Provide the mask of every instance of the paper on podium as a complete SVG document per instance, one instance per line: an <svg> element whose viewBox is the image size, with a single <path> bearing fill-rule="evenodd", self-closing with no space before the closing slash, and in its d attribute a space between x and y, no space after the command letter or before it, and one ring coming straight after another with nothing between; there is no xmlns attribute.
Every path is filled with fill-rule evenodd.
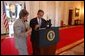
<svg viewBox="0 0 85 56"><path fill-rule="evenodd" d="M39 28L39 30L42 30L47 28Z"/></svg>

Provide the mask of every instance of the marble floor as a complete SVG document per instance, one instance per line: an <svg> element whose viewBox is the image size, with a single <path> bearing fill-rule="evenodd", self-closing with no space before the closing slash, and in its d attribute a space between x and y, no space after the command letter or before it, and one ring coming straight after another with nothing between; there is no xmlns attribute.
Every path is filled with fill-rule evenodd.
<svg viewBox="0 0 85 56"><path fill-rule="evenodd" d="M60 55L84 55L84 42L70 49L59 54Z"/></svg>

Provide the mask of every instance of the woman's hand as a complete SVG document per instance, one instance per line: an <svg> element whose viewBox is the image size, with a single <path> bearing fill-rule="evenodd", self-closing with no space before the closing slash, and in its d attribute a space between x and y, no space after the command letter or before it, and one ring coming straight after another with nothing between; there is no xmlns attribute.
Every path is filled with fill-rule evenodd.
<svg viewBox="0 0 85 56"><path fill-rule="evenodd" d="M28 34L31 35L32 29L33 28L29 28L27 31Z"/></svg>

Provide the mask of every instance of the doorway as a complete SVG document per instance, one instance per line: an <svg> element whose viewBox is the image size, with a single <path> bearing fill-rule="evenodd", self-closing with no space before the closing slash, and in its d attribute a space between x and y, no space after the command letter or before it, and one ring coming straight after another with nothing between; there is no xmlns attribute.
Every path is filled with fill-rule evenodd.
<svg viewBox="0 0 85 56"><path fill-rule="evenodd" d="M68 25L72 25L72 20L73 10L71 8L69 11L68 23Z"/></svg>

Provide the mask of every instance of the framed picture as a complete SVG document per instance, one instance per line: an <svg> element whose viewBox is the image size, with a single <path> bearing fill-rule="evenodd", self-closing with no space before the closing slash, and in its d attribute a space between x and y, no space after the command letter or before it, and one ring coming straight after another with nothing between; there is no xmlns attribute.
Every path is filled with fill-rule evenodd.
<svg viewBox="0 0 85 56"><path fill-rule="evenodd" d="M79 10L81 9L75 8L75 17L78 17L79 15Z"/></svg>

